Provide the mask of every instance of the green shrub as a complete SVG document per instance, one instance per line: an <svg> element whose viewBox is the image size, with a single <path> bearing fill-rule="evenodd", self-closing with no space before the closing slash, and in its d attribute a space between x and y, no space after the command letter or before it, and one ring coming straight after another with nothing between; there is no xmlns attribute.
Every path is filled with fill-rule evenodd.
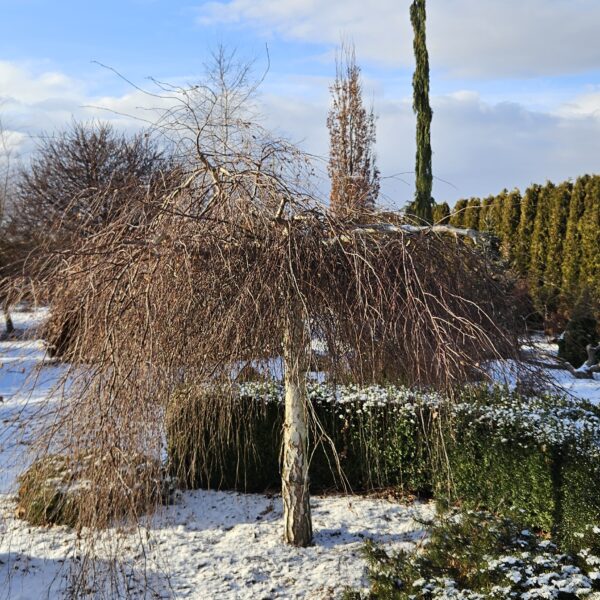
<svg viewBox="0 0 600 600"><path fill-rule="evenodd" d="M564 548L571 550L578 548L578 540L573 538L572 532L583 530L587 524L600 523L600 497L595 491L600 484L600 421L594 407L572 399L547 396L527 398L498 389L493 391L471 390L453 410L453 426L446 431L446 448L453 487L449 490L439 478L436 487L438 497L452 502L459 501L469 508L483 508L515 517L534 528L553 533Z"/></svg>
<svg viewBox="0 0 600 600"><path fill-rule="evenodd" d="M370 543L365 546L371 590L366 594L348 591L346 599L362 599L416 600L422 598L459 598L465 600L520 598L527 600L538 598L553 598L574 599L587 596L593 589L600 589L600 528L590 528L589 537L596 544L572 556L564 554L555 544L534 534L521 522L493 515L487 512L466 510L443 515L429 525L427 542L414 552L402 551L394 555L387 554L382 548Z"/></svg>
<svg viewBox="0 0 600 600"><path fill-rule="evenodd" d="M310 482L312 491L343 490L346 482L354 491L392 487L404 492L431 493L430 458L422 424L431 421L431 407L417 402L415 396L397 388L341 386L334 390L326 386L310 385L309 391L312 407L323 430L312 431L311 444ZM228 412L225 432L213 430L214 412L208 419L202 403L218 402L214 391L207 392L197 388L183 388L174 395L167 412L167 438L170 472L187 488L199 487L259 492L280 487L279 461L283 422L282 387L276 384L245 384L240 386L237 410L224 409ZM341 479L337 465L338 459L345 481Z"/></svg>
<svg viewBox="0 0 600 600"><path fill-rule="evenodd" d="M512 516L532 528L552 533L566 550L578 550L580 540L573 537L573 531L583 531L588 524L600 523L600 437L599 410L584 402L554 395L526 397L502 388L468 387L453 404L434 394L427 394L394 387L329 386L313 384L308 391L316 417L336 449L343 472L353 490L368 490L388 487L425 496L433 493L442 506L460 503L469 508L484 509ZM277 384L243 384L238 388L237 411L227 406L231 426L220 440L209 419L203 422L203 404L220 400L193 387L176 395L169 409L167 431L170 471L188 487L207 487L259 492L280 487L279 462L282 421L282 387ZM312 491L343 490L331 447L313 435L310 475Z"/></svg>
<svg viewBox="0 0 600 600"><path fill-rule="evenodd" d="M564 332L559 340L558 349L558 356L577 368L581 366L588 358L586 348L588 344L596 345L598 338L597 328L598 324L591 311L580 308L569 321Z"/></svg>

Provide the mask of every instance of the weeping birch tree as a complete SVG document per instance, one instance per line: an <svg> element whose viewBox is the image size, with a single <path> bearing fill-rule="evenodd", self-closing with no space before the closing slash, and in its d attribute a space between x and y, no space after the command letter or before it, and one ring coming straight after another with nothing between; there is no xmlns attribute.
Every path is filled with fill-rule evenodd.
<svg viewBox="0 0 600 600"><path fill-rule="evenodd" d="M403 223L401 215L373 213L370 222L358 224L334 217L309 187L311 165L307 157L284 140L277 139L252 120L251 87L246 86L245 75L220 56L217 77L191 89L169 88L165 91L178 103L162 116L166 135L179 141L186 168L178 183L133 200L129 208L94 235L82 238L65 253L48 249L38 286L52 301L52 311L62 319L76 314L80 325L72 352L71 393L65 396L52 436L66 428L69 442L64 449L74 457L95 453L112 460L90 461L81 524L93 529L106 523L115 512L137 516L132 507L148 507L148 502L132 503L132 495L144 492L151 499L152 483L140 487L139 472L128 478L113 463L141 454L161 460L165 409L182 386L194 384L205 390L201 418L212 427L211 446L232 435L232 417L242 410L234 374L239 365L281 361L284 367L285 409L281 471L285 542L303 547L312 543L309 485L309 450L319 428L305 390L314 339L327 348L329 380L349 379L360 385L385 379L449 390L475 375L485 360L517 355L509 290L471 243L463 243L461 235L471 233L444 225L421 227Z"/></svg>

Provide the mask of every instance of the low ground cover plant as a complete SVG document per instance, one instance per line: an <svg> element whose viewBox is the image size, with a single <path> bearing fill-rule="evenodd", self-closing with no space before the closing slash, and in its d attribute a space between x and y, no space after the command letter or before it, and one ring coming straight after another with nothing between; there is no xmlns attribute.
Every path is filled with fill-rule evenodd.
<svg viewBox="0 0 600 600"><path fill-rule="evenodd" d="M173 499L175 492L173 482L159 463L144 455L125 456L118 454L114 456L100 456L96 453L90 452L76 456L49 455L34 462L19 478L17 515L34 525L56 525L77 526L84 511L94 511L100 517L99 522L107 526L113 519L122 516L122 507L127 504L134 513L141 514L149 507L148 501L168 503ZM93 466L103 462L106 468L118 470L120 476L120 485L102 483L93 477ZM85 493L93 486L99 486L98 501L95 505L90 504Z"/></svg>
<svg viewBox="0 0 600 600"><path fill-rule="evenodd" d="M484 511L459 510L445 513L427 527L429 535L416 551L401 551L395 554L388 554L379 546L367 542L365 547L370 587L369 592L351 591L346 592L346 600L374 599L405 600L448 598L471 600L518 598L525 600L558 598L566 600L588 597L595 590L600 590L600 527L588 526L584 532L579 532L580 548L576 553L567 554L553 541L530 530L521 522Z"/></svg>

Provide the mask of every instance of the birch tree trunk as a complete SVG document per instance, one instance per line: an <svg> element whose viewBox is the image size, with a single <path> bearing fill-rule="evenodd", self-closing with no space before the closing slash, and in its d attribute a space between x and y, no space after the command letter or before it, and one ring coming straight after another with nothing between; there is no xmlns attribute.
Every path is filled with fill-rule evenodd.
<svg viewBox="0 0 600 600"><path fill-rule="evenodd" d="M308 413L306 383L306 375L308 364L308 339L301 316L296 313L290 314L284 338L285 396L285 413L283 437L282 493L284 511L284 539L288 544L305 547L312 543L312 524L309 497L308 456Z"/></svg>

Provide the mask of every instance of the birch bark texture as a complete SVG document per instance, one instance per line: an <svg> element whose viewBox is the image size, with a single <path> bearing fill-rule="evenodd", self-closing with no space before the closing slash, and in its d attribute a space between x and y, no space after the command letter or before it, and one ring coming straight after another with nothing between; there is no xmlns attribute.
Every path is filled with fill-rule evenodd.
<svg viewBox="0 0 600 600"><path fill-rule="evenodd" d="M288 316L284 339L285 397L285 411L283 436L282 493L284 512L284 540L290 544L303 547L311 545L313 536L309 494L308 415L308 401L306 385L306 376L308 365L308 345L309 339L301 314L293 309Z"/></svg>

